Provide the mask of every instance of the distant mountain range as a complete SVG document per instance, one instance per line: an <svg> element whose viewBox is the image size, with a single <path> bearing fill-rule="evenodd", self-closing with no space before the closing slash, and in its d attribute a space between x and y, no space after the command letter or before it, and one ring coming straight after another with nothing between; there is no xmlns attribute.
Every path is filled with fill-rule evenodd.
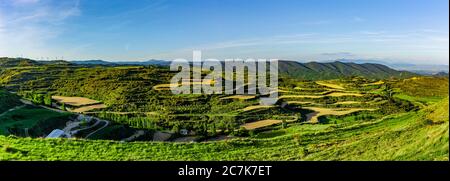
<svg viewBox="0 0 450 181"><path fill-rule="evenodd" d="M38 62L33 60L27 59L17 58L13 58L1 57L0 60L0 68L3 67L8 67L25 66L31 66L39 64Z"/></svg>
<svg viewBox="0 0 450 181"><path fill-rule="evenodd" d="M157 65L166 66L170 65L171 62L170 61L162 60L157 60L151 59L153 60L143 61L124 61L112 62L101 60L85 60L69 61L72 63L80 65L145 65Z"/></svg>
<svg viewBox="0 0 450 181"><path fill-rule="evenodd" d="M449 65L420 65L416 64L396 63L391 63L386 61L374 60L352 59L338 59L336 60L324 61L320 61L320 63L325 63L340 62L344 63L367 64L380 64L388 66L388 67L396 70L400 70L412 72L419 74L426 75L433 75L441 72L448 73L449 71ZM119 65L157 65L166 66L170 65L171 61L161 60L156 60L152 59L147 61L125 61L113 62L101 60L87 60L69 61L72 63L80 65L112 65L110 66Z"/></svg>
<svg viewBox="0 0 450 181"><path fill-rule="evenodd" d="M413 72L418 74L427 75L433 75L441 72L448 73L449 71L449 65L428 64L421 64L401 63L393 63L388 61L374 60L354 59L336 59L338 60L326 61L323 62L332 62L337 61L347 63L356 63L360 64L363 63L367 63L382 64L390 67L391 68L398 70L403 70Z"/></svg>
<svg viewBox="0 0 450 181"><path fill-rule="evenodd" d="M398 70L405 70L420 74L425 75L432 75L437 74L442 72L447 73L449 72L449 65L421 65L403 64L395 64L393 65L388 65L391 67Z"/></svg>
<svg viewBox="0 0 450 181"><path fill-rule="evenodd" d="M381 79L393 77L402 78L409 77L417 75L417 71L407 71L400 69L394 69L392 65L388 66L380 62L376 63L370 63L370 61L356 60L352 60L359 63L355 63L350 60L340 59L339 61L319 62L314 62L302 63L295 61L279 60L279 68L280 74L297 78L310 79L330 79L349 76L363 76L369 78L374 78ZM38 61L21 58L0 58L0 67L30 66L37 65L71 65L75 66L80 65L88 66L95 65L110 66L133 65L153 65L166 66L170 65L171 61L159 60L137 61L124 61L112 62L101 60L69 61L60 60L54 61ZM423 74L431 74L441 76L448 76L448 71L437 71L429 73L429 70L424 70ZM445 67L440 66L442 70L449 67Z"/></svg>
<svg viewBox="0 0 450 181"><path fill-rule="evenodd" d="M154 60L154 59L146 61L126 61L112 62L101 60L90 60L72 61L60 60L44 61L40 61L23 58L14 58L0 57L0 66L5 67L23 66L44 65L100 65L109 66L132 65L144 65L142 66L151 65L155 65L166 66L170 65L170 61L160 60Z"/></svg>
<svg viewBox="0 0 450 181"><path fill-rule="evenodd" d="M321 63L317 62L302 63L294 61L279 61L279 70L280 74L282 74L297 78L317 80L322 79L332 79L341 77L356 76L361 76L369 78L383 79L393 77L400 78L404 78L414 76L417 74L411 72L405 71L398 71L381 64L367 63L358 64L356 63L346 63L338 61Z"/></svg>

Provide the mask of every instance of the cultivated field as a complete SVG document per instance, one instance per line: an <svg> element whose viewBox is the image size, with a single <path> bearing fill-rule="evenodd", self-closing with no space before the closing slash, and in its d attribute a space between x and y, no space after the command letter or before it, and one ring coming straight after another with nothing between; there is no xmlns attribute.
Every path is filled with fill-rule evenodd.
<svg viewBox="0 0 450 181"><path fill-rule="evenodd" d="M259 109L265 109L275 107L277 106L271 105L256 105L254 106L249 106L243 109L243 111L249 111Z"/></svg>
<svg viewBox="0 0 450 181"><path fill-rule="evenodd" d="M180 82L182 83L174 84L161 84L153 86L153 89L156 90L160 91L167 90L171 90L171 87L175 87L189 85L212 85L214 84L214 80L207 79L203 80L199 79L184 79Z"/></svg>
<svg viewBox="0 0 450 181"><path fill-rule="evenodd" d="M85 112L89 112L97 109L102 109L107 108L107 106L103 104L97 104L93 105L85 106L69 110L72 112L81 113Z"/></svg>
<svg viewBox="0 0 450 181"><path fill-rule="evenodd" d="M282 123L282 120L274 120L270 119L272 120L265 120L257 121L249 123L244 124L241 126L247 130L251 130L255 129L269 126L277 124Z"/></svg>
<svg viewBox="0 0 450 181"><path fill-rule="evenodd" d="M358 96L363 96L362 94L356 93L340 92L335 92L325 95L328 96L338 97L343 96L356 96L360 97Z"/></svg>
<svg viewBox="0 0 450 181"><path fill-rule="evenodd" d="M341 105L356 104L360 104L364 102L354 101L343 101L341 102L337 102L334 104Z"/></svg>
<svg viewBox="0 0 450 181"><path fill-rule="evenodd" d="M279 88L279 101L272 106L260 105L259 98L267 95L198 95L192 94L174 95L167 91L170 87L170 79L174 73L167 68L149 66L91 67L44 67L1 70L0 79L5 90L0 92L0 160L448 160L448 102L448 78L432 77L371 79L360 77L341 77L334 79L296 79L292 77L280 77ZM73 134L74 139L43 139L50 131L67 127L66 122L80 115L91 116L109 123L95 121L91 122L82 117L74 129L80 132ZM184 84L201 84L200 80L190 80ZM81 97L67 97L50 95L75 95ZM21 103L21 99L29 100L30 104ZM51 98L58 101L59 105L52 102ZM71 113L63 110L69 110L80 114Z"/></svg>
<svg viewBox="0 0 450 181"><path fill-rule="evenodd" d="M343 108L335 109L316 107L304 107L302 108L312 110L315 112L307 114L307 119L306 121L313 123L317 123L319 122L318 118L321 116L329 115L333 115L340 116L353 113L356 112L365 110L369 111L373 111L377 109L356 108Z"/></svg>
<svg viewBox="0 0 450 181"><path fill-rule="evenodd" d="M257 96L251 95L231 95L233 96L229 96L225 97L219 99L223 100L227 99L231 99L246 100L253 99Z"/></svg>
<svg viewBox="0 0 450 181"><path fill-rule="evenodd" d="M340 85L332 83L331 83L324 81L316 81L316 84L328 87L334 89L346 89Z"/></svg>
<svg viewBox="0 0 450 181"><path fill-rule="evenodd" d="M101 102L91 99L83 97L74 97L56 96L52 96L52 100L53 99L59 102L59 103L63 103L67 105L79 107L79 106L83 106L97 104L101 103Z"/></svg>
<svg viewBox="0 0 450 181"><path fill-rule="evenodd" d="M311 104L314 102L304 101L287 101L287 104L291 105L292 104Z"/></svg>

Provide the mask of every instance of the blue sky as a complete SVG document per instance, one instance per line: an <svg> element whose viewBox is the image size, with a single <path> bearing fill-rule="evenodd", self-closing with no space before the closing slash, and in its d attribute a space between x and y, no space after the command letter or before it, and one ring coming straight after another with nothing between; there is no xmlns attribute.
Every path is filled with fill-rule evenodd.
<svg viewBox="0 0 450 181"><path fill-rule="evenodd" d="M449 56L449 18L448 0L131 0L0 0L0 56L16 57L20 56L38 59L51 59L63 57L68 60L91 59L100 59L116 61L123 60L171 59L192 57L192 50L201 50L204 58L274 58L306 61L329 60L342 58L355 59L372 59L396 62L427 64L448 64Z"/></svg>

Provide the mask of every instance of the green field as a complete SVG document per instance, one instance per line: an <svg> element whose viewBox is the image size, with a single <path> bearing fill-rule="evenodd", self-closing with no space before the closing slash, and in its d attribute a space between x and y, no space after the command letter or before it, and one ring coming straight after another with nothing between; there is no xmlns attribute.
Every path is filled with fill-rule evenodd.
<svg viewBox="0 0 450 181"><path fill-rule="evenodd" d="M0 89L0 114L1 114L21 104L21 103L18 99L18 98L13 95L9 94L7 91L3 90Z"/></svg>
<svg viewBox="0 0 450 181"><path fill-rule="evenodd" d="M448 98L436 105L418 112L413 112L392 116L388 116L382 119L348 126L337 126L293 125L287 129L266 133L262 133L254 138L246 138L206 143L159 143L137 142L124 144L119 142L109 141L76 140L58 139L40 139L9 137L0 136L1 145L0 154L2 160L448 160L448 125L448 108L433 113L435 107L448 106ZM426 118L430 116L445 118L434 120Z"/></svg>
<svg viewBox="0 0 450 181"><path fill-rule="evenodd" d="M69 113L60 113L46 109L32 106L21 106L16 109L0 115L0 135L7 135L12 134L16 135L25 136L37 137L41 136L45 137L49 132L53 130L52 128L57 127L64 127L66 121L69 119L70 115Z"/></svg>
<svg viewBox="0 0 450 181"><path fill-rule="evenodd" d="M168 84L173 72L168 71L167 67L147 66L87 66L65 65L30 65L25 66L0 68L0 160L448 160L448 77L419 76L411 77L394 76L400 73L393 70L390 78L374 79L358 76L339 76L332 79L310 80L284 74L280 78L278 102L272 106L261 106L259 102L260 94L232 96L223 94L213 95L173 95L170 90L153 88ZM67 96L88 98L104 103L107 107L81 116L63 111L67 108L56 100L51 100L51 96ZM70 138L44 139L53 129L64 129ZM193 142L175 142L180 140L193 140ZM251 129L244 127L253 122Z"/></svg>

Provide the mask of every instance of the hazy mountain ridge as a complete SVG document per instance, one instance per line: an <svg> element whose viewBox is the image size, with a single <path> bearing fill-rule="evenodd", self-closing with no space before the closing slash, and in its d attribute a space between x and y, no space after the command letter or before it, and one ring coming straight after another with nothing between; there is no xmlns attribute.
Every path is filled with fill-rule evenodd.
<svg viewBox="0 0 450 181"><path fill-rule="evenodd" d="M369 78L374 78L381 79L393 77L400 78L410 77L416 75L416 74L406 71L400 71L392 69L385 65L369 63L358 64L356 63L346 63L338 61L325 63L315 62L302 63L294 61L279 61L279 68L280 74L282 74L297 78L308 79L332 79L341 77L356 76L361 76Z"/></svg>
<svg viewBox="0 0 450 181"><path fill-rule="evenodd" d="M402 70L411 72L424 75L433 75L437 74L441 72L445 72L448 73L449 71L449 65L439 64L421 64L403 63L393 62L389 61L364 59L336 59L338 60L322 61L324 63L328 63L337 61L347 63L356 63L361 64L365 63L380 64L385 65L393 69L398 70Z"/></svg>
<svg viewBox="0 0 450 181"><path fill-rule="evenodd" d="M361 76L371 78L381 79L393 77L400 78L415 76L416 74L411 72L395 70L385 65L373 63L359 63L335 61L333 62L315 62L301 63L296 61L280 60L279 63L279 70L281 75L290 76L290 77L314 80L319 79L331 79L352 76ZM167 66L170 65L171 61L159 60L139 61L119 62L112 62L101 60L73 61L56 60L54 61L37 61L29 59L19 58L0 58L0 67L30 66L49 65L49 64L56 65L95 65L110 66L133 65L140 65L144 66L151 65Z"/></svg>
<svg viewBox="0 0 450 181"><path fill-rule="evenodd" d="M43 61L39 61L25 58L15 58L1 57L0 60L0 67L19 67L30 66L49 65L72 65L72 63L68 61L62 60Z"/></svg>
<svg viewBox="0 0 450 181"><path fill-rule="evenodd" d="M13 58L1 57L0 60L0 67L8 67L25 66L32 66L39 65L42 64L38 62L30 59L18 58Z"/></svg>
<svg viewBox="0 0 450 181"><path fill-rule="evenodd" d="M101 60L83 60L69 61L72 63L82 65L124 65L157 65L166 66L170 65L170 61L163 60L159 60L151 59L152 60L142 61L121 61L113 62Z"/></svg>

